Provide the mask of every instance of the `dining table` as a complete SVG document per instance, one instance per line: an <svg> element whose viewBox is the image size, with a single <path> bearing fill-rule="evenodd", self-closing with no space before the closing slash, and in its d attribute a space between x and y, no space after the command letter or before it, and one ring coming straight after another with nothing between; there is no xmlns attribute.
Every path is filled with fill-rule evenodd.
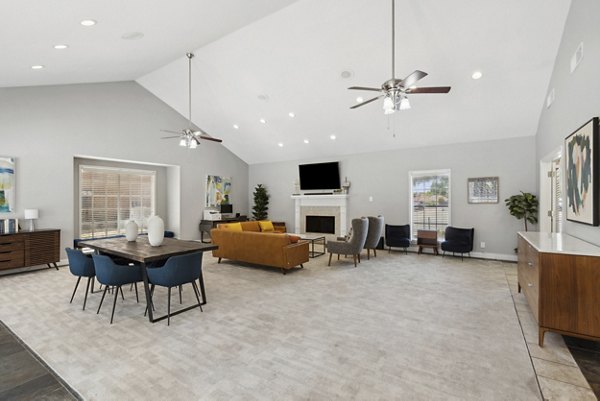
<svg viewBox="0 0 600 401"><path fill-rule="evenodd" d="M120 258L139 263L141 267L149 321L153 323L167 318L167 315L155 318L153 314L149 282L147 272L149 265L159 262L164 261L170 257L185 254L210 251L218 248L218 246L191 240L184 240L172 238L164 238L160 246L154 246L150 245L147 236L140 236L134 241L129 241L124 237L88 240L79 242L78 246L92 249L98 253ZM206 304L207 300L203 274L201 265L199 281L202 300L200 304L196 304L171 313L172 316ZM200 262L202 265L202 257Z"/></svg>

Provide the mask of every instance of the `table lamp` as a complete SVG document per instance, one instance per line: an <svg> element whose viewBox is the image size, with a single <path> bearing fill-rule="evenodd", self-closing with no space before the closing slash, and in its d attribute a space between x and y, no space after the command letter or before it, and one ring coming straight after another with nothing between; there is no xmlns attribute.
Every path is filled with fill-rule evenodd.
<svg viewBox="0 0 600 401"><path fill-rule="evenodd" d="M34 220L39 218L39 210L37 209L25 209L24 212L24 217L26 220L30 220L29 232L30 231L34 231L35 229L34 224Z"/></svg>

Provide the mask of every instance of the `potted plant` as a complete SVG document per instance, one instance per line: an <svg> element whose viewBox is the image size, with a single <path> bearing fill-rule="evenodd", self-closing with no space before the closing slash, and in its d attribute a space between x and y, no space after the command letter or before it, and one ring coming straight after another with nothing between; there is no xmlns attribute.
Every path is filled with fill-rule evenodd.
<svg viewBox="0 0 600 401"><path fill-rule="evenodd" d="M255 188L255 190L253 194L254 198L253 215L254 220L266 220L268 216L268 211L269 195L266 188L262 184L258 184Z"/></svg>
<svg viewBox="0 0 600 401"><path fill-rule="evenodd" d="M505 203L509 210L509 213L518 219L523 219L524 223L525 231L528 231L528 227L527 223L536 224L538 221L538 200L535 195L521 191L521 194L514 195L506 199L505 198Z"/></svg>

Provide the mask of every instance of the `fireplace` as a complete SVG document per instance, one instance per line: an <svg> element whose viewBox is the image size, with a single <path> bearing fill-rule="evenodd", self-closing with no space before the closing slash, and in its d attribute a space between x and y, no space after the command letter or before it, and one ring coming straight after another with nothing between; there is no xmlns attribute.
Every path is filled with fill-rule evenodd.
<svg viewBox="0 0 600 401"><path fill-rule="evenodd" d="M332 234L326 233L322 233L328 240L335 240L336 238L347 234L347 208L349 194L335 194L333 195L291 195L295 203L295 209L294 232L299 234L308 232L307 225L307 216L316 216L333 217L334 223L334 229L329 231Z"/></svg>
<svg viewBox="0 0 600 401"><path fill-rule="evenodd" d="M307 215L305 223L306 232L316 233L335 234L335 216L315 216Z"/></svg>

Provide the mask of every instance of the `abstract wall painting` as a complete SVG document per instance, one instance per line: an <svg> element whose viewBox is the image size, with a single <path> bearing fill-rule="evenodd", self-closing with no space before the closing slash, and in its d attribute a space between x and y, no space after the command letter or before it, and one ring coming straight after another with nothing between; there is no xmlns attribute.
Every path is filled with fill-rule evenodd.
<svg viewBox="0 0 600 401"><path fill-rule="evenodd" d="M596 226L598 225L598 167L598 117L594 117L570 135L565 140L565 155L567 203L566 218L571 221Z"/></svg>
<svg viewBox="0 0 600 401"><path fill-rule="evenodd" d="M0 157L0 213L14 212L15 204L15 158L11 157Z"/></svg>
<svg viewBox="0 0 600 401"><path fill-rule="evenodd" d="M206 191L206 198L205 207L217 207L222 204L227 204L231 203L230 195L231 193L231 177L225 177L210 175L207 176Z"/></svg>

